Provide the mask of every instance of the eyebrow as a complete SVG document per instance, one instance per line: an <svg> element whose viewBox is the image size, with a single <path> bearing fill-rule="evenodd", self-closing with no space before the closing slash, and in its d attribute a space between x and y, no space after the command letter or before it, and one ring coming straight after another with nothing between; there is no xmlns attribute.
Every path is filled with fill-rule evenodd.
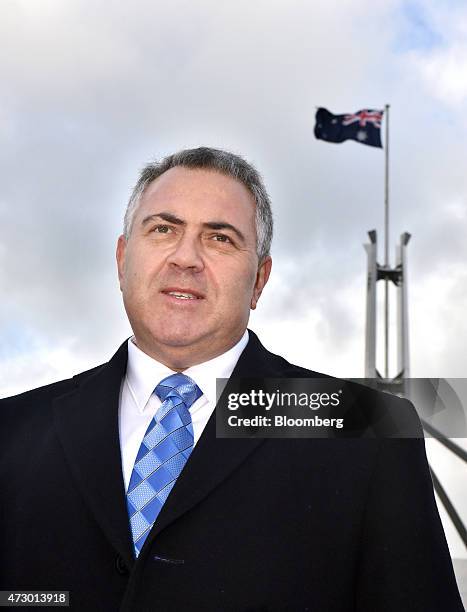
<svg viewBox="0 0 467 612"><path fill-rule="evenodd" d="M146 216L142 221L142 227L153 221L161 219L164 221L177 225L185 226L186 222L173 214L165 212L158 213ZM203 227L215 230L229 230L235 233L241 241L246 242L244 234L232 224L222 221L212 221L203 223Z"/></svg>
<svg viewBox="0 0 467 612"><path fill-rule="evenodd" d="M160 219L178 225L187 225L184 221L172 214L164 212L153 214L145 217L142 221L142 226L144 226L148 223Z"/></svg>

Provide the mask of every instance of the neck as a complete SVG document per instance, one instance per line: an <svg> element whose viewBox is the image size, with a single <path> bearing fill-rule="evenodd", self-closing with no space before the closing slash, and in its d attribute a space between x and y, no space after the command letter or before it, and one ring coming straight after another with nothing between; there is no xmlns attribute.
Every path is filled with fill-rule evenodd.
<svg viewBox="0 0 467 612"><path fill-rule="evenodd" d="M244 333L243 331L241 334L229 343L214 350L210 347L204 351L190 347L183 346L179 347L158 345L146 342L135 335L134 342L139 349L154 359L176 372L182 372L191 367L211 360L225 353L236 345L242 337Z"/></svg>

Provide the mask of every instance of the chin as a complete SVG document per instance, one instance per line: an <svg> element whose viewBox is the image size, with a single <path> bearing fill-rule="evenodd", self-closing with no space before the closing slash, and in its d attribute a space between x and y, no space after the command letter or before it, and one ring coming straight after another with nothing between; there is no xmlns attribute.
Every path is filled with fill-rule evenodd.
<svg viewBox="0 0 467 612"><path fill-rule="evenodd" d="M157 344L158 344L170 347L182 347L189 346L195 343L204 336L206 335L206 332L202 334L199 330L195 332L194 330L178 328L173 329L167 328L151 334Z"/></svg>

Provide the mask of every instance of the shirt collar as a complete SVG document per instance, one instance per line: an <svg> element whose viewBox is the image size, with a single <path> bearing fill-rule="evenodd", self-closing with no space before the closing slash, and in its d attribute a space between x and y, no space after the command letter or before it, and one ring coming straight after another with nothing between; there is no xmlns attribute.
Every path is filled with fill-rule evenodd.
<svg viewBox="0 0 467 612"><path fill-rule="evenodd" d="M152 358L136 346L133 335L128 341L128 362L126 376L129 389L136 403L139 413L143 412L157 384L164 378L174 373L171 369ZM240 356L249 341L248 330L246 330L239 342L226 352L208 361L191 367L182 372L194 380L208 400L212 405L216 405L216 378L229 378Z"/></svg>

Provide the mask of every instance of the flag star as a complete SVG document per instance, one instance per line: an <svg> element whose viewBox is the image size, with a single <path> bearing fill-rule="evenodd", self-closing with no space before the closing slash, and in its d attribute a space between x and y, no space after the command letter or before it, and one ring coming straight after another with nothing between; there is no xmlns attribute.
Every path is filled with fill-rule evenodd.
<svg viewBox="0 0 467 612"><path fill-rule="evenodd" d="M362 130L359 130L357 133L357 139L360 141L364 141L366 140L368 136L366 131Z"/></svg>

